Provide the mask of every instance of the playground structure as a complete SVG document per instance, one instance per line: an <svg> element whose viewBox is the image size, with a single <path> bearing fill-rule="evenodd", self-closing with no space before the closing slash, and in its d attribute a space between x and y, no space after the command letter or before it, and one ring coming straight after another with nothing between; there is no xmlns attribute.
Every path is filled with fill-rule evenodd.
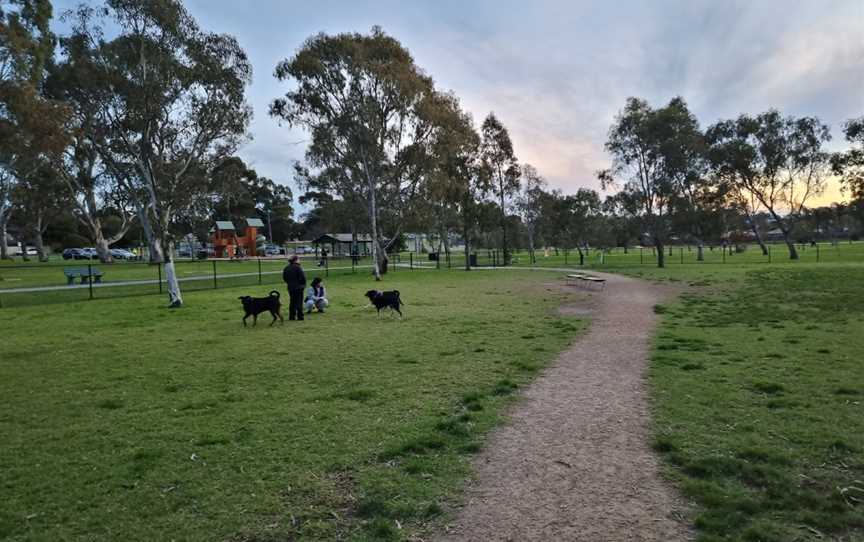
<svg viewBox="0 0 864 542"><path fill-rule="evenodd" d="M246 218L242 235L238 235L238 230L231 221L216 221L214 227L211 231L211 240L216 258L234 258L254 257L258 255L259 235L257 231L265 226L259 218Z"/></svg>

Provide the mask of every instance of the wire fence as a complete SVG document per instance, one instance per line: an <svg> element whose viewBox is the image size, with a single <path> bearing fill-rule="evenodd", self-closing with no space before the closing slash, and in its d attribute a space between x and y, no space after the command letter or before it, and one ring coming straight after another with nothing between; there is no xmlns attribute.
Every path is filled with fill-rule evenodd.
<svg viewBox="0 0 864 542"><path fill-rule="evenodd" d="M162 266L143 262L118 262L110 264L70 261L65 263L0 264L0 308L168 293ZM443 251L439 253L400 253L388 255L388 272L395 274L415 270L458 270L466 268L466 262L472 268L527 267L571 268L586 267L613 270L617 267L657 266L656 249L649 247L619 247L612 249L574 249L512 250L506 263L501 249L478 249L466 255L464 251ZM197 260L175 260L175 270L183 292L247 286L280 285L286 261L283 257L235 260L219 259ZM758 245L742 246L704 246L701 260L696 246L671 246L664 249L667 266L684 265L764 265L790 261L786 244L773 243L763 252ZM864 242L796 244L800 263L864 262ZM301 258L309 280L315 276L327 277L371 272L374 264L369 256L348 256L320 258L309 255Z"/></svg>
<svg viewBox="0 0 864 542"><path fill-rule="evenodd" d="M146 295L167 294L167 285L162 266L143 262L117 262L108 264L86 261L71 261L66 263L0 264L0 309L20 306ZM216 259L202 260L175 260L175 271L183 292L261 285L277 285L282 283L282 272L287 263L285 259L256 258L239 260ZM308 278L367 272L371 271L372 263L369 257L315 259L311 257L302 259Z"/></svg>

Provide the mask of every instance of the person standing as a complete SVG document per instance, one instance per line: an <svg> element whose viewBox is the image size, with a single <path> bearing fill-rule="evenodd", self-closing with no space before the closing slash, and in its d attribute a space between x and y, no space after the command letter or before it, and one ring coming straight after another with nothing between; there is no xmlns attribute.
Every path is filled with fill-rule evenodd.
<svg viewBox="0 0 864 542"><path fill-rule="evenodd" d="M303 305L304 291L306 284L306 279L305 274L301 266L297 255L293 254L289 259L289 265L284 268L283 273L283 279L286 284L289 295L289 320L304 320L303 311Z"/></svg>

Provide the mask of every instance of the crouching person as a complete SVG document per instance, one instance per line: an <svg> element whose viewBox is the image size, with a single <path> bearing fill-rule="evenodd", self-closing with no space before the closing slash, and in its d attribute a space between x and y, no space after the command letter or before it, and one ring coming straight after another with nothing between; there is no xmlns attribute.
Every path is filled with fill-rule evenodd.
<svg viewBox="0 0 864 542"><path fill-rule="evenodd" d="M325 308L329 305L328 299L326 297L326 291L324 286L320 277L316 277L312 282L310 287L309 287L305 301L306 310L307 314L311 313L313 309L317 309L319 313L323 313Z"/></svg>

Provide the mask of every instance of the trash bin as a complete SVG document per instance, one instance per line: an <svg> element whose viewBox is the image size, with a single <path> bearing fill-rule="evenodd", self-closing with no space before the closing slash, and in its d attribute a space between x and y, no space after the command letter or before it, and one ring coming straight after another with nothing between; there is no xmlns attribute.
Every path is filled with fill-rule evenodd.
<svg viewBox="0 0 864 542"><path fill-rule="evenodd" d="M477 254L475 253L471 253L473 254L469 254L469 265L473 267L477 266Z"/></svg>
<svg viewBox="0 0 864 542"><path fill-rule="evenodd" d="M429 262L430 261L438 261L439 259L439 253L437 252L430 252L428 255Z"/></svg>

